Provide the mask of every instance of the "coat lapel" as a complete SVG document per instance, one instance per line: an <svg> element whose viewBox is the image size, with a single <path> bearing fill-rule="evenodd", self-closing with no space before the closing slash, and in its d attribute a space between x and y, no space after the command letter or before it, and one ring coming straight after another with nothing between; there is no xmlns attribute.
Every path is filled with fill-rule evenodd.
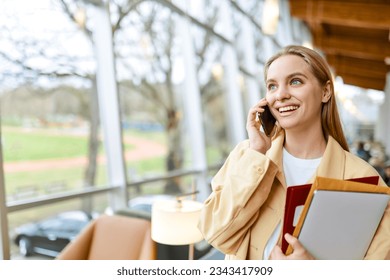
<svg viewBox="0 0 390 280"><path fill-rule="evenodd" d="M279 133L274 137L276 138L272 141L272 145L271 148L267 151L266 155L278 166L278 172L276 175L276 177L284 188L286 188L286 183L284 174L283 169L283 148L285 136L284 131L283 129L280 129Z"/></svg>
<svg viewBox="0 0 390 280"><path fill-rule="evenodd" d="M338 143L333 137L329 136L327 145L322 159L313 178L312 179L312 183L316 176L327 177L337 179L344 179L345 169L345 164L346 160L344 151Z"/></svg>

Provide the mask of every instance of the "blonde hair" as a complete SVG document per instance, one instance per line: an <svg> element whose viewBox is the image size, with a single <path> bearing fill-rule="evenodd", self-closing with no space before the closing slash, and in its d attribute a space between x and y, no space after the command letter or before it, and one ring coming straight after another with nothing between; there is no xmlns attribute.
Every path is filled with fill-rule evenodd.
<svg viewBox="0 0 390 280"><path fill-rule="evenodd" d="M334 84L332 75L328 64L324 58L320 54L313 50L303 46L291 45L283 48L266 62L264 69L264 75L266 80L269 68L272 63L281 56L290 55L295 55L301 57L309 66L313 74L319 82L321 86L325 87L329 82L331 96L328 102L322 104L321 120L323 133L326 139L330 135L341 145L344 150L349 151L349 149L342 127L337 107L334 91Z"/></svg>

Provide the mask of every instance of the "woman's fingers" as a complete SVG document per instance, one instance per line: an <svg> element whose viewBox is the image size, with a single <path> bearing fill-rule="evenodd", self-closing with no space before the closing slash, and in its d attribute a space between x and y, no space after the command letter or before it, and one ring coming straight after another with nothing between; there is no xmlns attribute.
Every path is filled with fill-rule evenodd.
<svg viewBox="0 0 390 280"><path fill-rule="evenodd" d="M267 137L264 133L260 131L261 122L257 115L260 113L264 112L264 107L268 104L267 99L263 98L254 106L248 112L246 128L248 133L249 141L250 148L251 148L261 153L265 154L268 149L269 149L271 145L271 141L269 137Z"/></svg>
<svg viewBox="0 0 390 280"><path fill-rule="evenodd" d="M280 247L281 246L276 245L271 252L269 259L270 260L283 260L287 259L287 258L282 251Z"/></svg>
<svg viewBox="0 0 390 280"><path fill-rule="evenodd" d="M300 250L304 249L304 248L298 240L298 239L290 234L286 233L284 237L285 237L286 241L291 245L295 252L295 250Z"/></svg>
<svg viewBox="0 0 390 280"><path fill-rule="evenodd" d="M251 126L252 124L253 126L254 122L259 122L258 118L258 114L262 114L260 113L264 112L264 108L268 103L266 99L264 98L263 98L254 106L249 110L247 120L247 125Z"/></svg>
<svg viewBox="0 0 390 280"><path fill-rule="evenodd" d="M298 239L290 234L286 233L284 236L287 242L291 245L293 249L293 253L288 256L288 259L307 260L314 260L314 258L299 241Z"/></svg>

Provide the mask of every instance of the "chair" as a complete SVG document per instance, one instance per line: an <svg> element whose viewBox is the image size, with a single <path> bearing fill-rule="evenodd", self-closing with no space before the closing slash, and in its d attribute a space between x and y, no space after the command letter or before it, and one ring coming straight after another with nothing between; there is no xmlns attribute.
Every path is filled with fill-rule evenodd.
<svg viewBox="0 0 390 280"><path fill-rule="evenodd" d="M57 257L58 260L151 260L156 259L156 244L151 238L151 225L150 221L140 218L115 215L111 216L107 215L102 215L92 222L85 228L80 233L73 241L69 243Z"/></svg>
<svg viewBox="0 0 390 280"><path fill-rule="evenodd" d="M163 244L156 242L156 260L187 260L189 253L189 245L169 245ZM215 249L204 240L200 242L195 244L194 253L194 259L199 260L223 260L225 256L221 252ZM127 209L116 210L115 214L130 217L135 217L146 220L151 221L151 213L145 210Z"/></svg>

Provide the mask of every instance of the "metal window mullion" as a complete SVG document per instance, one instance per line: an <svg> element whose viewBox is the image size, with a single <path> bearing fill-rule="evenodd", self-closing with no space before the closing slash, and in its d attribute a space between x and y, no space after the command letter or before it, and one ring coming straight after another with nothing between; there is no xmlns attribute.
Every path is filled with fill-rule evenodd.
<svg viewBox="0 0 390 280"><path fill-rule="evenodd" d="M256 63L255 44L253 36L253 26L248 18L243 18L242 23L242 30L239 41L242 42L243 58L243 64L245 68L247 73L250 73L245 78L248 95L248 99L245 105L247 111L259 101L261 97L260 87L256 79L257 68L260 68ZM259 78L262 79L262 77Z"/></svg>
<svg viewBox="0 0 390 280"><path fill-rule="evenodd" d="M10 244L8 229L8 213L6 203L6 194L4 177L3 160L3 151L2 153L3 146L1 128L0 126L0 260L10 260Z"/></svg>
<svg viewBox="0 0 390 280"><path fill-rule="evenodd" d="M239 72L239 67L237 54L232 44L225 44L223 53L222 62L224 69L224 82L226 90L225 98L226 110L226 114L230 143L233 146L246 138L245 122L242 95L238 84ZM219 13L219 20L223 29L224 36L230 41L234 41L232 18L230 2L226 1L221 1Z"/></svg>
<svg viewBox="0 0 390 280"><path fill-rule="evenodd" d="M109 12L108 3L101 6L95 6L93 15L94 25L93 35L97 62L97 87L99 103L99 110L102 127L104 135L104 143L106 154L109 185L119 187L111 197L110 207L118 209L126 206L127 202L127 195L126 184L127 184L125 164L123 149L122 135L120 115L119 99L116 80L112 33Z"/></svg>
<svg viewBox="0 0 390 280"><path fill-rule="evenodd" d="M195 56L194 46L190 28L190 23L188 17L177 16L176 22L177 33L181 39L181 47L185 71L184 83L185 93L183 96L184 115L187 122L188 138L191 146L192 166L195 170L199 170L200 174L196 176L196 187L199 192L197 199L203 201L207 198L210 192L207 182L207 164L205 138L204 134L203 119L200 88L198 83Z"/></svg>

